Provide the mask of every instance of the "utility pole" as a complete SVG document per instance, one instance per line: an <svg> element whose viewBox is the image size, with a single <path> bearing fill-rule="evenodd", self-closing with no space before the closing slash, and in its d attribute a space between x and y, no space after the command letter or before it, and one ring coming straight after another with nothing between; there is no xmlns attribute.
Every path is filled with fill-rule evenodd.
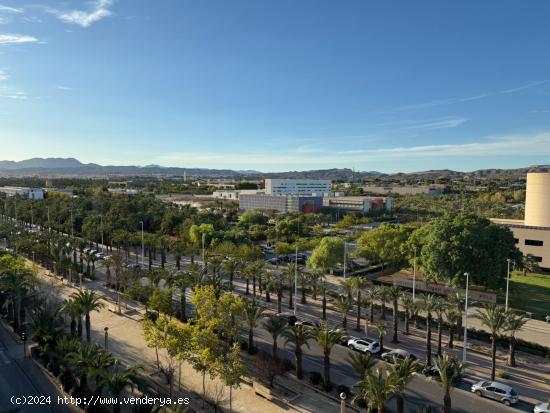
<svg viewBox="0 0 550 413"><path fill-rule="evenodd" d="M344 279L346 279L347 263L347 240L344 239L344 262L343 275Z"/></svg>
<svg viewBox="0 0 550 413"><path fill-rule="evenodd" d="M510 265L511 261L509 257L507 260L507 271L506 288L505 307L505 311L508 311L509 295L509 290L510 270Z"/></svg>
<svg viewBox="0 0 550 413"><path fill-rule="evenodd" d="M414 252L413 271L413 286L412 295L413 301L415 300L416 286L416 258L417 250L415 246L414 248Z"/></svg>
<svg viewBox="0 0 550 413"><path fill-rule="evenodd" d="M298 286L297 288L298 282L298 245L296 242L295 259L295 274L294 303L294 316L296 316L297 312L297 308L298 296L297 292Z"/></svg>
<svg viewBox="0 0 550 413"><path fill-rule="evenodd" d="M462 362L464 366L466 364L467 354L467 331L468 309L468 301L469 279L469 274L470 273L466 272L464 274L466 277L465 304L465 311L464 332L464 338L463 347Z"/></svg>

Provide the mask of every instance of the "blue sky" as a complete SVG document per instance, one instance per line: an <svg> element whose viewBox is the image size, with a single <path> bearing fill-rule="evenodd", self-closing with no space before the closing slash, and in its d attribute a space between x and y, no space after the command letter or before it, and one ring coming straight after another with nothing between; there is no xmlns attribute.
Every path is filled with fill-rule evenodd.
<svg viewBox="0 0 550 413"><path fill-rule="evenodd" d="M273 171L342 167L389 172L447 168L466 170L550 163L550 0L466 0L378 1L274 0L89 0L0 0L0 160L53 156L75 157L84 162L245 169Z"/></svg>

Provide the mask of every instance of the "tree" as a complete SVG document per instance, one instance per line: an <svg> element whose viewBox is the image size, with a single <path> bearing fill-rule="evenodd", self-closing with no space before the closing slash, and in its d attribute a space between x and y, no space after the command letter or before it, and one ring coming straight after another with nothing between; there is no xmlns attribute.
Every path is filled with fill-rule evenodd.
<svg viewBox="0 0 550 413"><path fill-rule="evenodd" d="M159 288L155 288L148 302L148 306L153 310L157 311L157 315L160 315L161 312L167 315L172 316L173 313L172 308L172 298L173 292L171 288L165 291L164 291Z"/></svg>
<svg viewBox="0 0 550 413"><path fill-rule="evenodd" d="M347 295L339 295L337 299L335 304L338 311L342 314L343 318L342 323L343 328L346 329L347 327L347 317L352 308L353 304L353 302L351 298Z"/></svg>
<svg viewBox="0 0 550 413"><path fill-rule="evenodd" d="M426 364L431 366L432 362L431 340L432 326L432 315L436 308L438 303L436 297L432 294L424 294L420 303L420 307L426 314Z"/></svg>
<svg viewBox="0 0 550 413"><path fill-rule="evenodd" d="M398 286L394 285L387 288L387 297L392 301L393 305L393 332L392 343L399 343L398 336L398 306L399 300L402 294L402 289Z"/></svg>
<svg viewBox="0 0 550 413"><path fill-rule="evenodd" d="M90 314L95 311L99 312L100 309L104 307L104 305L101 301L102 297L93 291L87 290L82 290L75 293L71 296L76 303L80 310L80 313L85 315L85 319L86 337L88 343L91 342L91 319Z"/></svg>
<svg viewBox="0 0 550 413"><path fill-rule="evenodd" d="M491 376L491 380L495 380L497 340L499 335L502 333L506 326L507 317L505 309L502 306L493 304L485 304L482 309L478 309L474 317L480 320L481 324L485 326L489 330L491 337L491 355L492 361Z"/></svg>
<svg viewBox="0 0 550 413"><path fill-rule="evenodd" d="M81 321L81 314L82 316L81 310L77 302L74 299L64 300L63 306L60 311L70 317L70 333L72 337L77 337L77 320L80 319Z"/></svg>
<svg viewBox="0 0 550 413"><path fill-rule="evenodd" d="M524 254L520 262L520 268L522 269L522 273L524 277L527 276L527 273L530 272L532 273L540 271L540 267L539 267L538 263L532 254Z"/></svg>
<svg viewBox="0 0 550 413"><path fill-rule="evenodd" d="M141 366L133 366L122 371L118 371L118 364L115 364L114 370L105 372L99 376L98 385L105 393L116 398L120 397L121 393L129 386L132 390L136 387L144 389L144 381L139 378L139 370L141 370ZM113 413L119 413L121 410L121 405L118 403L114 403L113 408Z"/></svg>
<svg viewBox="0 0 550 413"><path fill-rule="evenodd" d="M272 349L272 354L274 359L278 360L278 356L277 352L278 348L277 341L279 336L281 336L283 332L286 328L288 324L285 318L274 315L269 317L263 322L262 327L270 333L273 340Z"/></svg>
<svg viewBox="0 0 550 413"><path fill-rule="evenodd" d="M333 269L337 264L343 260L344 250L344 242L341 238L335 237L324 237L321 241L314 249L310 258L309 259L309 263L313 269L321 269L325 271Z"/></svg>
<svg viewBox="0 0 550 413"><path fill-rule="evenodd" d="M390 287L383 285L379 285L381 286L376 287L377 292L376 296L377 298L381 303L381 319L384 320L386 319L386 303L389 299L388 294L388 288Z"/></svg>
<svg viewBox="0 0 550 413"><path fill-rule="evenodd" d="M451 413L451 399L450 394L453 388L455 387L459 380L464 366L455 358L446 354L436 357L435 362L435 366L439 374L440 379L439 381L444 391L443 408L441 413Z"/></svg>
<svg viewBox="0 0 550 413"><path fill-rule="evenodd" d="M296 324L287 328L283 331L282 335L285 339L285 346L289 343L293 343L295 350L295 356L296 374L297 378L301 380L303 378L302 355L302 347L305 346L309 349L309 340L314 339L314 334L311 328L302 324Z"/></svg>
<svg viewBox="0 0 550 413"><path fill-rule="evenodd" d="M384 322L374 323L374 325L378 335L380 348L380 354L383 352L384 348L384 337L387 331L387 327L385 323Z"/></svg>
<svg viewBox="0 0 550 413"><path fill-rule="evenodd" d="M384 407L386 400L390 397L394 390L394 386L392 382L384 377L383 372L378 368L375 373L368 373L353 386L359 389L358 390L354 400L361 400L366 402L370 412L375 408L377 413L384 413Z"/></svg>
<svg viewBox="0 0 550 413"><path fill-rule="evenodd" d="M410 334L410 330L409 326L411 317L414 311L414 307L416 306L416 302L412 299L412 294L408 293L403 293L402 296L402 305L404 309L404 317L405 331L405 335L409 335Z"/></svg>
<svg viewBox="0 0 550 413"><path fill-rule="evenodd" d="M362 297L362 293L366 288L368 281L364 277L360 276L355 276L351 278L352 280L352 292L356 292L356 303L357 307L356 326L355 330L360 331L361 329L361 313Z"/></svg>
<svg viewBox="0 0 550 413"><path fill-rule="evenodd" d="M527 321L527 318L523 317L522 315L512 311L506 311L506 318L505 329L509 336L509 352L508 356L507 365L511 367L516 367L515 352L516 341L515 334L520 331Z"/></svg>
<svg viewBox="0 0 550 413"><path fill-rule="evenodd" d="M243 227L248 228L253 225L266 225L268 221L268 217L258 210L248 210L240 215L238 225Z"/></svg>
<svg viewBox="0 0 550 413"><path fill-rule="evenodd" d="M417 258L418 265L429 278L435 280L442 280L454 285L464 285L464 272L470 272L470 282L478 285L495 289L501 287L505 282L508 258L517 263L521 262L521 254L516 247L512 232L507 228L492 224L488 219L482 218L474 214L453 212L444 214L416 230L411 236L411 242L421 246Z"/></svg>
<svg viewBox="0 0 550 413"><path fill-rule="evenodd" d="M393 385L393 394L395 395L396 403L396 413L404 413L405 388L407 384L416 374L419 367L418 362L407 356L403 361L398 362L392 365L388 365L387 370L388 381Z"/></svg>
<svg viewBox="0 0 550 413"><path fill-rule="evenodd" d="M341 339L344 335L344 332L338 329L331 328L327 322L323 321L320 326L313 328L314 336L317 342L323 350L324 362L324 387L327 391L331 389L330 372L330 357L332 349Z"/></svg>
<svg viewBox="0 0 550 413"><path fill-rule="evenodd" d="M352 367L358 374L362 378L369 373L372 368L376 365L376 360L372 354L367 352L368 353L362 353L356 352L349 355L348 361Z"/></svg>
<svg viewBox="0 0 550 413"><path fill-rule="evenodd" d="M438 343L437 348L437 355L441 357L442 351L442 337L443 317L448 307L447 301L443 298L439 297L437 301L435 308L436 317L437 321L437 334L438 338L437 343Z"/></svg>
<svg viewBox="0 0 550 413"><path fill-rule="evenodd" d="M229 387L229 411L232 412L232 392L234 388L238 388L240 385L242 376L246 373L246 368L240 359L240 349L238 343L234 342L221 365L219 375L224 384Z"/></svg>
<svg viewBox="0 0 550 413"><path fill-rule="evenodd" d="M379 291L378 287L370 287L366 292L364 296L364 304L369 306L369 321L371 324L374 323L374 310L375 300L378 299L379 293L378 295Z"/></svg>
<svg viewBox="0 0 550 413"><path fill-rule="evenodd" d="M386 264L393 268L404 264L404 256L401 251L402 247L407 240L410 230L405 226L397 224L389 224L385 223L379 227L363 233L357 240L358 254L368 260L373 261L379 261L382 265L382 271Z"/></svg>
<svg viewBox="0 0 550 413"><path fill-rule="evenodd" d="M254 351L254 328L256 328L260 319L264 316L264 308L258 304L254 298L253 300L246 300L245 302L244 311L245 319L248 329L248 351L251 355Z"/></svg>

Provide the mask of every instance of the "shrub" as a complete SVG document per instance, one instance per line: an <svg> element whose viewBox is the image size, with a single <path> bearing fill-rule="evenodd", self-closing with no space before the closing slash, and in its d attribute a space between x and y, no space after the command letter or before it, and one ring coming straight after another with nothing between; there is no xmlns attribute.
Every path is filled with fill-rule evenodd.
<svg viewBox="0 0 550 413"><path fill-rule="evenodd" d="M498 377L504 379L509 379L510 377L510 376L507 371L503 370L497 370L496 375Z"/></svg>
<svg viewBox="0 0 550 413"><path fill-rule="evenodd" d="M283 367L284 371L288 371L293 370L294 366L290 360L286 359L285 358L282 362L282 369Z"/></svg>
<svg viewBox="0 0 550 413"><path fill-rule="evenodd" d="M322 381L322 377L320 373L315 371L313 372L309 372L308 375L309 380L311 384L315 385L319 385Z"/></svg>

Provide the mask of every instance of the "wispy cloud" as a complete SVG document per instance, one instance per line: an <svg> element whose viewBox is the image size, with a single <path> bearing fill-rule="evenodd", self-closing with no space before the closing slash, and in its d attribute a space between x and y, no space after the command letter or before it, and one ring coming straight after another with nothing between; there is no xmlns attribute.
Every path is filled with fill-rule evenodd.
<svg viewBox="0 0 550 413"><path fill-rule="evenodd" d="M0 13L19 14L23 13L24 11L23 9L19 8L12 7L10 6L0 5Z"/></svg>
<svg viewBox="0 0 550 413"><path fill-rule="evenodd" d="M3 82L9 80L10 77L9 76L4 69L0 69L0 82Z"/></svg>
<svg viewBox="0 0 550 413"><path fill-rule="evenodd" d="M397 121L385 123L378 125L384 127L395 127L390 131L417 130L433 130L453 128L460 126L469 120L463 117L451 116L438 118L419 120L397 120Z"/></svg>
<svg viewBox="0 0 550 413"><path fill-rule="evenodd" d="M65 11L49 10L54 14L62 21L66 23L78 25L84 28L90 27L93 24L103 19L112 15L110 8L113 4L113 0L95 0L91 2L91 9L87 11L83 10L75 10Z"/></svg>
<svg viewBox="0 0 550 413"><path fill-rule="evenodd" d="M26 100L28 97L26 93L25 92L13 90L12 88L5 86L0 86L0 98L3 98L17 100Z"/></svg>
<svg viewBox="0 0 550 413"><path fill-rule="evenodd" d="M476 157L484 157L494 159L504 156L550 156L550 132L528 135L510 135L494 137L486 137L470 143L442 144L402 147L341 151L333 151L326 149L320 149L316 151L302 151L296 152L291 150L281 151L276 153L260 151L248 152L181 152L157 157L155 162L172 165L177 164L188 166L199 166L267 169L271 170L278 169L283 165L293 167L298 164L303 169L313 167L342 167L346 165L360 165L369 162L381 162L391 165L404 161L432 159L436 158L448 161Z"/></svg>
<svg viewBox="0 0 550 413"><path fill-rule="evenodd" d="M73 88L61 85L58 85L57 88L58 90L67 91L72 91L73 89Z"/></svg>
<svg viewBox="0 0 550 413"><path fill-rule="evenodd" d="M497 95L516 93L525 90L548 84L550 80L544 80L531 82L517 87L491 92L482 93L474 95L457 97L452 97L444 99L423 102L401 106L386 110L375 111L374 114L387 114L403 112L450 105L480 100Z"/></svg>
<svg viewBox="0 0 550 413"><path fill-rule="evenodd" d="M31 43L35 43L39 41L36 37L27 35L13 34L0 34L0 44L14 44Z"/></svg>

